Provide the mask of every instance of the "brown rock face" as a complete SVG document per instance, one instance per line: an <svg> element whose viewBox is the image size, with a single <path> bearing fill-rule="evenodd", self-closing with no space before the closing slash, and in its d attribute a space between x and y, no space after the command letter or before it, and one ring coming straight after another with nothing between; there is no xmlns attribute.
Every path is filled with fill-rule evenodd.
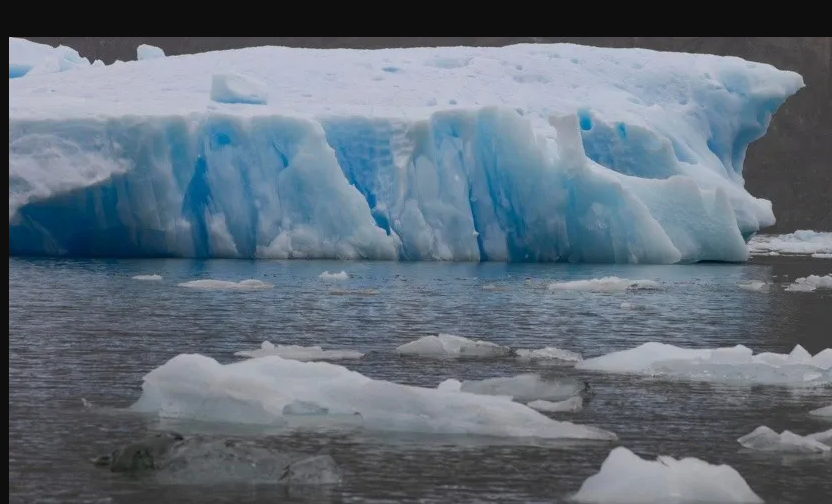
<svg viewBox="0 0 832 504"><path fill-rule="evenodd" d="M832 230L832 80L829 75L832 64L832 37L487 37L173 37L25 37L33 41L55 45L62 44L75 48L84 56L107 62L135 59L136 47L142 43L159 46L169 55L187 54L207 51L267 45L318 48L358 48L371 49L393 47L443 46L500 46L518 43L546 43L561 42L610 47L640 47L657 50L731 55L754 61L769 63L780 69L793 70L803 75L807 87L788 100L775 116L767 136L751 145L745 164L746 187L753 195L772 200L778 223L766 232L788 232L797 229Z"/></svg>

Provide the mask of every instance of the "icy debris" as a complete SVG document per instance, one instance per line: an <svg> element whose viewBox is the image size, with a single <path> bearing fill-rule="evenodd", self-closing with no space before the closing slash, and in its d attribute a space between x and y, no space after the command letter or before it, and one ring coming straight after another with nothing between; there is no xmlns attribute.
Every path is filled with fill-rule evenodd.
<svg viewBox="0 0 832 504"><path fill-rule="evenodd" d="M677 459L667 456L660 456L655 460L645 460L624 447L616 447L603 463L599 472L585 480L577 494L571 500L581 503L606 504L669 504L717 502L722 503L763 503L737 471L728 465L713 465L696 458Z"/></svg>
<svg viewBox="0 0 832 504"><path fill-rule="evenodd" d="M323 361L361 359L365 354L354 350L325 350L320 346L279 345L275 345L268 341L263 341L260 349L239 351L234 354L235 356L253 358L274 355L287 359L305 362L308 361Z"/></svg>

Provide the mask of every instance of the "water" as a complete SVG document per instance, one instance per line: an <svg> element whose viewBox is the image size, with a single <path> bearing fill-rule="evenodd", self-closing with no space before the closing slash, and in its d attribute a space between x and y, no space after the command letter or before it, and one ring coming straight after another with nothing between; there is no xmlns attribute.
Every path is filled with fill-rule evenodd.
<svg viewBox="0 0 832 504"><path fill-rule="evenodd" d="M294 451L330 453L345 471L342 487L310 493L273 487L173 485L111 473L95 467L87 460L158 426L150 419L83 408L81 398L106 406L126 407L140 396L142 376L179 353L200 353L231 363L233 351L256 348L263 341L376 351L369 359L342 363L371 377L433 387L446 378L479 379L541 370L536 365L513 362L435 362L393 357L394 347L429 333L445 332L520 347L558 346L592 356L654 340L702 348L742 343L758 351L789 352L798 342L813 353L832 345L832 294L821 291L809 294L784 292L781 286L799 276L828 273L832 262L814 259L766 259L745 265L631 266L213 261L167 260L116 261L9 258L9 502L490 502L561 502L597 470L611 448L603 444L554 444L442 437L379 435L365 432L271 436L270 442ZM735 439L762 424L803 434L828 429L831 424L805 413L830 402L830 392L797 393L778 387L737 388L697 383L670 383L631 377L585 374L598 393L582 412L555 416L614 431L624 445L641 455L694 456L735 467L767 503L823 503L832 493L832 461L743 453ZM525 281L586 279L608 276L662 281L664 290L605 294L545 291L528 286ZM177 283L202 278L234 280L253 278L276 284L275 289L247 292L203 291L177 287ZM782 285L767 292L752 292L735 287L738 281L763 280ZM322 282L317 276L324 271L348 271L353 277L345 282ZM138 274L161 274L162 282L132 280ZM622 310L623 301L645 306L645 310Z"/></svg>

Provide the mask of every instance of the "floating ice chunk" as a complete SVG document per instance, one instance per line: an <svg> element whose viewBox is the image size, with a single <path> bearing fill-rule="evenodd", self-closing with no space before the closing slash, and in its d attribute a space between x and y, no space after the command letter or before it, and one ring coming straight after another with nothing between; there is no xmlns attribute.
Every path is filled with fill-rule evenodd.
<svg viewBox="0 0 832 504"><path fill-rule="evenodd" d="M545 347L538 349L517 349L516 352L518 359L525 360L551 360L573 363L582 361L582 356L576 352L555 347Z"/></svg>
<svg viewBox="0 0 832 504"><path fill-rule="evenodd" d="M832 273L824 276L812 275L803 278L799 278L785 289L786 291L793 292L812 292L819 288L826 289L832 289Z"/></svg>
<svg viewBox="0 0 832 504"><path fill-rule="evenodd" d="M813 253L811 257L813 258L828 259L832 259L832 253Z"/></svg>
<svg viewBox="0 0 832 504"><path fill-rule="evenodd" d="M832 350L827 349L812 357L800 344L788 355L768 352L754 355L752 350L742 345L728 348L704 349L689 349L661 343L649 342L634 348L584 360L576 365L577 369L616 373L638 374L650 376L701 381L714 381L747 384L769 384L799 386L814 386L832 383Z"/></svg>
<svg viewBox="0 0 832 504"><path fill-rule="evenodd" d="M328 455L318 455L307 457L290 464L285 471L283 481L291 485L336 485L341 483L342 478L338 467L334 459Z"/></svg>
<svg viewBox="0 0 832 504"><path fill-rule="evenodd" d="M403 355L434 358L492 358L509 356L513 354L512 350L508 347L481 340L474 340L454 335L441 334L425 336L414 341L399 346L396 350L398 354Z"/></svg>
<svg viewBox="0 0 832 504"><path fill-rule="evenodd" d="M516 401L525 403L536 400L543 400L560 401L580 394L585 385L572 378L565 377L554 379L544 379L538 374L522 374L511 377L500 377L481 380L466 380L461 382L461 391L476 394L511 397Z"/></svg>
<svg viewBox="0 0 832 504"><path fill-rule="evenodd" d="M800 436L790 431L786 430L779 434L773 430L766 426L760 426L750 433L738 438L738 443L744 447L749 449L761 451L795 452L810 453L819 453L830 452L831 448L827 445L811 436L818 436L822 437L823 433L807 436Z"/></svg>
<svg viewBox="0 0 832 504"><path fill-rule="evenodd" d="M668 456L659 456L655 461L645 460L624 447L617 447L611 451L598 473L585 480L577 494L572 499L577 502L599 504L672 504L695 503L764 503L762 499L754 493L742 476L729 465L713 465L696 458L675 459Z"/></svg>
<svg viewBox="0 0 832 504"><path fill-rule="evenodd" d="M334 422L343 421L353 427L357 418L367 430L455 434L471 434L508 437L525 437L615 440L614 434L597 428L553 420L521 404L488 396L403 385L370 378L335 364L316 362L301 362L268 356L223 365L209 357L193 354L181 354L146 375L143 380L141 397L130 409L174 419L276 426L285 425L284 407L296 401L311 402L329 411L327 418Z"/></svg>
<svg viewBox="0 0 832 504"><path fill-rule="evenodd" d="M164 278L160 275L156 274L152 274L148 275L137 275L132 277L132 279L136 280L145 281L160 281Z"/></svg>
<svg viewBox="0 0 832 504"><path fill-rule="evenodd" d="M487 284L483 286L482 285L482 290L489 291L503 291L507 289L505 288L507 287L494 284Z"/></svg>
<svg viewBox="0 0 832 504"><path fill-rule="evenodd" d="M349 279L349 275L344 271L336 273L330 273L329 271L325 271L319 275L319 278L323 280L345 280Z"/></svg>
<svg viewBox="0 0 832 504"><path fill-rule="evenodd" d="M238 351L234 355L240 357L245 357L254 358L272 355L275 355L285 359L300 361L346 360L363 358L364 353L353 350L325 350L320 346L279 345L275 345L268 341L263 341L260 349Z"/></svg>
<svg viewBox="0 0 832 504"><path fill-rule="evenodd" d="M265 105L268 101L268 89L266 84L261 80L238 73L223 73L213 75L210 95L212 100L219 103L238 104L248 104Z"/></svg>
<svg viewBox="0 0 832 504"><path fill-rule="evenodd" d="M752 255L766 255L771 252L787 254L813 254L827 254L832 255L832 232L819 232L808 230L798 230L793 233L782 235L758 235L749 240L749 250Z"/></svg>
<svg viewBox="0 0 832 504"><path fill-rule="evenodd" d="M548 412L575 412L580 411L583 407L583 399L578 395L562 401L554 402L543 400L537 400L527 403L527 406L539 411Z"/></svg>
<svg viewBox="0 0 832 504"><path fill-rule="evenodd" d="M736 285L742 289L753 291L760 291L766 289L768 285L765 281L753 280L752 281L739 283Z"/></svg>
<svg viewBox="0 0 832 504"><path fill-rule="evenodd" d="M547 287L550 290L569 290L599 292L621 292L629 290L652 289L658 289L660 285L656 282L651 280L632 280L620 278L613 276L596 279L580 280L550 283Z"/></svg>
<svg viewBox="0 0 832 504"><path fill-rule="evenodd" d="M255 279L249 279L238 282L218 280L208 279L203 280L197 280L180 283L177 286L196 289L213 290L260 290L271 289L275 285Z"/></svg>
<svg viewBox="0 0 832 504"><path fill-rule="evenodd" d="M137 47L137 60L146 60L160 58L164 58L165 56L164 50L158 47L146 44L142 44Z"/></svg>
<svg viewBox="0 0 832 504"><path fill-rule="evenodd" d="M830 405L813 410L809 412L809 414L815 416L828 418L832 418L832 403Z"/></svg>

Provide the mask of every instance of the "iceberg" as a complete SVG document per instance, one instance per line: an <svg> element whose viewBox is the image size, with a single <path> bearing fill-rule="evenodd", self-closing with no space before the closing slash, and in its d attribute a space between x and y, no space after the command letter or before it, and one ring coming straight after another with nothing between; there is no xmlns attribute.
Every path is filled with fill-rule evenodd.
<svg viewBox="0 0 832 504"><path fill-rule="evenodd" d="M579 491L572 498L574 502L600 504L645 504L720 503L760 503L764 502L750 487L738 471L727 465L713 465L699 459L690 457L679 459L667 456L660 456L655 460L645 460L624 447L616 447L603 463L599 472L584 481Z"/></svg>
<svg viewBox="0 0 832 504"><path fill-rule="evenodd" d="M743 166L748 145L765 134L773 113L804 84L799 74L732 57L553 44L482 48L460 47L375 50L327 50L262 47L153 59L13 80L9 83L9 255L137 257L322 258L337 259L632 263L687 263L699 261L746 261L750 255L746 241L775 220L770 202L753 197L744 189Z"/></svg>
<svg viewBox="0 0 832 504"><path fill-rule="evenodd" d="M576 369L610 373L633 374L660 378L744 384L780 385L796 387L808 387L829 386L832 382L832 349L827 348L813 356L799 344L788 355L768 352L754 354L752 350L742 345L711 349L693 349L655 342L648 342L637 347L583 360L575 365Z"/></svg>
<svg viewBox="0 0 832 504"><path fill-rule="evenodd" d="M832 438L832 429L827 431L803 436L798 435L790 431L786 430L779 434L767 426L760 426L750 433L738 438L738 443L748 449L760 451L792 452L807 453L829 453L832 449L828 444Z"/></svg>
<svg viewBox="0 0 832 504"><path fill-rule="evenodd" d="M598 428L554 420L522 404L497 397L404 385L370 378L341 366L324 362L301 362L272 355L224 365L209 357L197 354L180 354L144 376L141 397L130 407L133 411L152 414L167 419L289 428L297 427L314 428L363 427L369 431L412 432L428 434L477 435L511 438L560 438L609 441L617 439L615 434ZM292 424L292 419L299 419L301 424ZM319 416L320 426L312 422Z"/></svg>

